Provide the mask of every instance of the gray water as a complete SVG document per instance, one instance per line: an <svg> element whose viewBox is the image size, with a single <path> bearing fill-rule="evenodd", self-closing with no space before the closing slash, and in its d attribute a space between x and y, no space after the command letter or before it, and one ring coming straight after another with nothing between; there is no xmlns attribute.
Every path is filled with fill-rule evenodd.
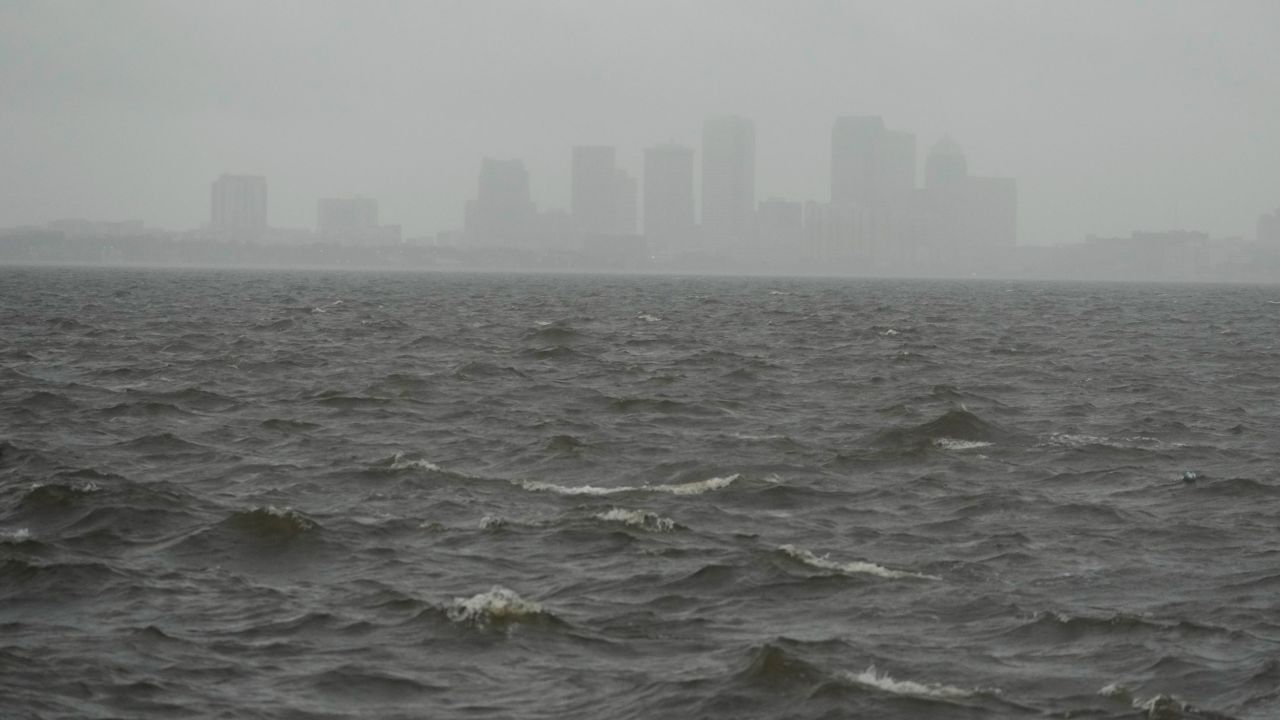
<svg viewBox="0 0 1280 720"><path fill-rule="evenodd" d="M1280 714L1279 288L826 280L0 269L0 717L461 718L839 718L1272 718Z"/></svg>

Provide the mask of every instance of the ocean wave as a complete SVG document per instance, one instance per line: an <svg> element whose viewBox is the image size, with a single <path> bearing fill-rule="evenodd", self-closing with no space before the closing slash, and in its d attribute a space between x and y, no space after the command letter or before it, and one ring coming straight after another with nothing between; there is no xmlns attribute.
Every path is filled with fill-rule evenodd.
<svg viewBox="0 0 1280 720"><path fill-rule="evenodd" d="M675 521L652 512L621 508L613 508L606 512L595 514L596 519L607 522L619 522L631 527L658 532L672 532L677 526Z"/></svg>
<svg viewBox="0 0 1280 720"><path fill-rule="evenodd" d="M385 462L385 466L392 470L420 470L436 472L442 471L440 466L432 462L421 458L408 457L402 452L398 452Z"/></svg>
<svg viewBox="0 0 1280 720"><path fill-rule="evenodd" d="M24 527L11 530L0 530L0 542L7 543L21 543L29 541L33 537L29 529Z"/></svg>
<svg viewBox="0 0 1280 720"><path fill-rule="evenodd" d="M974 440L965 440L945 437L932 439L933 446L948 450L960 451L983 448L992 446L994 443L988 441Z"/></svg>
<svg viewBox="0 0 1280 720"><path fill-rule="evenodd" d="M281 508L271 505L233 513L227 520L228 524L240 530L253 534L271 538L288 539L303 535L318 528L317 523L301 513L289 507Z"/></svg>
<svg viewBox="0 0 1280 720"><path fill-rule="evenodd" d="M990 444L1004 438L1008 434L997 426L964 409L953 409L933 420L919 425L895 428L879 433L876 438L877 444L892 447L923 447L931 445L938 445L939 441L973 443L978 442Z"/></svg>
<svg viewBox="0 0 1280 720"><path fill-rule="evenodd" d="M878 672L874 664L860 673L845 672L845 677L854 683L899 695L945 699L965 699L980 694L999 694L1000 690L966 689L942 684L917 682L912 680L898 680L885 673Z"/></svg>
<svg viewBox="0 0 1280 720"><path fill-rule="evenodd" d="M521 598L516 592L501 586L495 585L489 591L477 594L469 598L455 598L452 605L447 611L448 618L455 622L483 627L492 624L504 624L516 622L524 622L548 617L541 604Z"/></svg>
<svg viewBox="0 0 1280 720"><path fill-rule="evenodd" d="M596 496L603 496L629 492L640 492L663 493L682 496L699 494L727 487L739 478L739 473L727 476L710 478L703 480L684 483L629 486L604 487L587 485L579 486L565 486L547 482L525 480L518 483L524 489L537 492L549 492L569 496L583 495Z"/></svg>
<svg viewBox="0 0 1280 720"><path fill-rule="evenodd" d="M787 544L780 546L779 550L792 558L817 569L832 570L844 573L869 574L889 579L912 578L932 580L941 580L936 576L905 571L893 570L874 563L862 561L842 562L831 560L826 556L818 556L806 549Z"/></svg>
<svg viewBox="0 0 1280 720"><path fill-rule="evenodd" d="M1178 720L1184 718L1188 720L1233 720L1230 716L1197 707L1175 696L1166 694L1157 694L1149 698L1138 697L1125 685L1117 682L1108 684L1098 691L1098 695L1122 702L1127 702L1133 709L1142 712L1144 717L1153 720Z"/></svg>

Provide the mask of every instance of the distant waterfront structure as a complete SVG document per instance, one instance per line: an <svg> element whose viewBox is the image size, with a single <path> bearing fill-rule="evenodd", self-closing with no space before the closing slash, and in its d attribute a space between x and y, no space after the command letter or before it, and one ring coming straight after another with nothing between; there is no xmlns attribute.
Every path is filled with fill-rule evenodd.
<svg viewBox="0 0 1280 720"><path fill-rule="evenodd" d="M643 174L643 230L650 252L659 255L687 252L696 229L694 189L694 150L688 147L670 143L645 149Z"/></svg>
<svg viewBox="0 0 1280 720"><path fill-rule="evenodd" d="M267 183L263 176L223 174L211 184L211 228L215 233L234 236L240 240L256 238L267 230Z"/></svg>
<svg viewBox="0 0 1280 720"><path fill-rule="evenodd" d="M1017 184L1012 178L978 177L969 174L966 156L960 146L949 137L943 137L932 148L926 161L925 187L919 191L915 211L918 242L916 261L928 263L938 268L965 268L973 272L984 272L992 263L1003 261L1017 244Z"/></svg>
<svg viewBox="0 0 1280 720"><path fill-rule="evenodd" d="M617 214L616 209L618 189L615 147L609 146L574 146L571 155L571 174L570 211L576 231L582 234L610 234L617 230Z"/></svg>
<svg viewBox="0 0 1280 720"><path fill-rule="evenodd" d="M804 231L804 203L777 198L770 198L759 202L757 208L757 249L766 254L766 259L770 257L782 257L786 254L794 253L800 249Z"/></svg>
<svg viewBox="0 0 1280 720"><path fill-rule="evenodd" d="M616 149L611 146L574 146L571 155L570 213L575 233L580 237L607 235L634 234L636 230L638 189L635 179L616 165Z"/></svg>
<svg viewBox="0 0 1280 720"><path fill-rule="evenodd" d="M536 214L536 208L531 198L529 176L522 159L500 160L484 158L480 171L476 198L468 202L465 215L465 234L471 244L484 246L517 247L526 245L530 239Z"/></svg>
<svg viewBox="0 0 1280 720"><path fill-rule="evenodd" d="M968 176L967 159L961 147L950 136L943 136L932 148L926 160L925 177L925 188L933 188L954 187L964 183Z"/></svg>
<svg viewBox="0 0 1280 720"><path fill-rule="evenodd" d="M913 241L912 195L916 186L916 140L912 133L888 129L880 116L840 116L832 126L830 196L832 210L828 232L834 234L827 243L829 253L846 257L864 272L889 269L909 262Z"/></svg>
<svg viewBox="0 0 1280 720"><path fill-rule="evenodd" d="M893 202L901 202L915 187L916 165L915 136L910 133L887 129L880 116L841 116L833 124L831 143L831 179L830 198L833 206L858 206L870 210L883 207Z"/></svg>
<svg viewBox="0 0 1280 720"><path fill-rule="evenodd" d="M707 119L704 124L702 162L702 233L712 248L742 246L754 230L755 202L755 128L751 120L736 116L715 116Z"/></svg>
<svg viewBox="0 0 1280 720"><path fill-rule="evenodd" d="M379 225L378 204L374 199L362 197L341 198L321 198L317 204L317 234L322 241L351 245L382 245L399 243L401 238L400 225Z"/></svg>
<svg viewBox="0 0 1280 720"><path fill-rule="evenodd" d="M638 229L638 185L636 179L619 167L615 170L614 187L614 213L615 223L614 232L618 234L635 235Z"/></svg>
<svg viewBox="0 0 1280 720"><path fill-rule="evenodd" d="M1275 246L1280 246L1280 207L1273 213L1264 213L1258 218L1256 239L1260 243Z"/></svg>
<svg viewBox="0 0 1280 720"><path fill-rule="evenodd" d="M375 199L361 197L352 197L348 198L322 198L317 203L317 231L321 234L335 234L346 232L369 230L378 227L378 205Z"/></svg>

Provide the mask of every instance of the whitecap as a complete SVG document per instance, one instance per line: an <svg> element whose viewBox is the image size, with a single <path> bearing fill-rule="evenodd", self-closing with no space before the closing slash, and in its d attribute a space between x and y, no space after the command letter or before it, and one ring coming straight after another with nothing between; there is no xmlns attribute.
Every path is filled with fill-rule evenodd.
<svg viewBox="0 0 1280 720"><path fill-rule="evenodd" d="M946 699L959 699L971 697L981 691L933 683L922 683L910 680L896 680L887 673L879 673L872 664L864 671L856 675L850 672L845 673L847 678L856 683L895 694ZM996 690L991 692L1000 693Z"/></svg>
<svg viewBox="0 0 1280 720"><path fill-rule="evenodd" d="M815 568L846 573L858 573L869 574L891 579L912 578L934 580L941 580L936 576L890 569L874 563L862 561L842 562L829 559L826 555L818 556L806 549L787 544L780 546L780 550L798 561Z"/></svg>
<svg viewBox="0 0 1280 720"><path fill-rule="evenodd" d="M539 603L525 600L512 590L496 585L488 591L468 598L455 598L453 604L447 611L447 616L455 622L475 624L483 626L491 622L508 622L531 618L545 612Z"/></svg>
<svg viewBox="0 0 1280 720"><path fill-rule="evenodd" d="M1125 700L1132 700L1131 692L1127 687L1122 684L1117 682L1113 682L1103 687L1098 691L1098 695L1104 697Z"/></svg>
<svg viewBox="0 0 1280 720"><path fill-rule="evenodd" d="M594 515L595 518L606 522L619 522L632 527L660 532L669 532L675 529L676 524L673 520L648 511L619 508L613 508L606 512Z"/></svg>
<svg viewBox="0 0 1280 720"><path fill-rule="evenodd" d="M739 474L709 478L704 480L685 483L630 486L601 487L588 485L578 486L565 486L542 481L520 481L519 485L527 490L539 492L552 492L558 494L572 496L580 495L603 496L628 492L642 492L665 493L675 495L696 495L728 486L738 479Z"/></svg>
<svg viewBox="0 0 1280 720"><path fill-rule="evenodd" d="M499 528L504 526L508 523L504 518L492 515L484 515L479 522L479 527L484 530Z"/></svg>
<svg viewBox="0 0 1280 720"><path fill-rule="evenodd" d="M406 458L404 452L397 452L393 457L389 467L393 470L397 470L418 469L428 471L439 471L442 469L438 465L424 459L418 459Z"/></svg>
<svg viewBox="0 0 1280 720"><path fill-rule="evenodd" d="M887 328L881 335L888 336L896 336L900 334L899 331L892 328Z"/></svg>
<svg viewBox="0 0 1280 720"><path fill-rule="evenodd" d="M989 447L994 443L983 441L965 440L945 437L933 439L932 444L937 447L947 450L961 451Z"/></svg>
<svg viewBox="0 0 1280 720"><path fill-rule="evenodd" d="M657 322L661 321L661 318L648 313L641 313L636 316L636 318L648 322Z"/></svg>
<svg viewBox="0 0 1280 720"><path fill-rule="evenodd" d="M262 512L271 516L289 520L302 530L309 530L316 527L316 523L304 515L295 510L290 506L279 508L273 505L255 508L252 512Z"/></svg>
<svg viewBox="0 0 1280 720"><path fill-rule="evenodd" d="M19 528L15 530L0 530L0 541L5 542L21 543L30 540L32 537L30 530L27 528Z"/></svg>

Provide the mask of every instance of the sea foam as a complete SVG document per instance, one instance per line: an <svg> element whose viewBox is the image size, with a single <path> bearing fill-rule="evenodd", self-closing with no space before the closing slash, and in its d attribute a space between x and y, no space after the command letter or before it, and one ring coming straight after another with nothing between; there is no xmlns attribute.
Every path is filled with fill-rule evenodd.
<svg viewBox="0 0 1280 720"><path fill-rule="evenodd" d="M564 486L548 482L524 480L517 483L524 489L537 492L549 492L570 496L580 495L603 496L629 492L665 493L675 495L695 495L727 487L739 478L738 474L728 476L711 478L686 483L605 487L587 485L579 486Z"/></svg>
<svg viewBox="0 0 1280 720"><path fill-rule="evenodd" d="M7 542L20 543L30 540L32 536L28 528L19 528L15 530L0 530L0 542Z"/></svg>
<svg viewBox="0 0 1280 720"><path fill-rule="evenodd" d="M858 573L869 574L891 579L906 578L912 578L934 580L941 580L937 576L894 570L869 562L862 561L842 562L831 560L826 556L818 556L806 549L789 544L780 546L780 550L795 559L805 564L819 569L830 570L846 573Z"/></svg>
<svg viewBox="0 0 1280 720"><path fill-rule="evenodd" d="M483 626L493 623L517 622L530 619L545 613L540 603L525 600L512 590L495 585L489 591L477 594L469 598L455 598L453 604L447 611L447 617L456 622Z"/></svg>
<svg viewBox="0 0 1280 720"><path fill-rule="evenodd" d="M608 522L619 522L635 528L660 532L669 532L675 529L676 524L673 520L648 511L619 508L613 508L606 512L593 515L597 519Z"/></svg>
<svg viewBox="0 0 1280 720"><path fill-rule="evenodd" d="M922 683L910 680L896 680L887 673L879 673L872 665L859 674L846 673L846 677L853 682L894 694L945 699L959 699L972 697L980 691L933 683Z"/></svg>
<svg viewBox="0 0 1280 720"><path fill-rule="evenodd" d="M440 471L441 468L436 464L423 459L406 458L404 452L397 452L392 458L389 467L393 470L399 470L418 469L428 471Z"/></svg>
<svg viewBox="0 0 1280 720"><path fill-rule="evenodd" d="M937 447L947 450L961 451L989 447L993 445L993 443L985 441L954 439L956 438L941 437L933 440L932 444Z"/></svg>

